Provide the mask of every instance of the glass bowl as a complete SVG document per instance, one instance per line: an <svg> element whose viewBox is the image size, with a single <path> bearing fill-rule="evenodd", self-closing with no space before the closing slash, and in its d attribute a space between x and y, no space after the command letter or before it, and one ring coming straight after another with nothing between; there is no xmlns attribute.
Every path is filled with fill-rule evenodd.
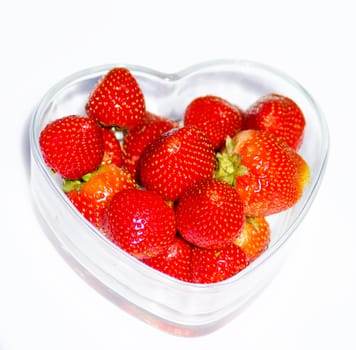
<svg viewBox="0 0 356 350"><path fill-rule="evenodd" d="M48 91L35 110L30 125L31 167L31 188L38 217L44 231L65 259L87 282L117 305L145 321L171 333L188 336L202 335L216 330L241 311L272 279L288 254L288 241L309 209L320 185L327 161L328 149L328 132L325 120L318 106L306 90L292 78L273 68L254 62L239 60L220 60L198 64L175 74L167 74L143 67L124 64L105 65L84 70L71 75L58 83ZM85 114L85 104L89 94L100 77L116 66L127 67L137 79L145 96L146 106L149 111L177 120L182 119L184 109L193 98L209 94L220 96L245 109L258 98L270 92L281 93L295 100L303 111L307 122L304 139L300 152L311 168L311 180L298 204L285 212L268 217L272 232L269 249L245 269L230 279L214 284L195 284L179 281L153 269L140 262L112 243L82 217L61 190L61 181L44 163L38 143L40 132L49 121L69 114Z"/></svg>

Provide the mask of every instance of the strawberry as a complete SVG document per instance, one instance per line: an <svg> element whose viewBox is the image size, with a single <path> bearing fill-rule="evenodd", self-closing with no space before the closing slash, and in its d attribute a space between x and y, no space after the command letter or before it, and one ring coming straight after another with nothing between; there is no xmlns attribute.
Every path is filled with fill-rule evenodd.
<svg viewBox="0 0 356 350"><path fill-rule="evenodd" d="M174 239L172 243L163 253L151 258L141 260L146 264L160 271L178 279L183 281L190 282L191 280L191 254L192 246L186 241L181 237L178 234Z"/></svg>
<svg viewBox="0 0 356 350"><path fill-rule="evenodd" d="M123 150L124 156L123 161L124 165L128 168L135 179L138 180L138 174L137 170L140 157L143 151L148 144L163 133L179 125L176 123L163 117L158 116L148 112L146 112L144 117L140 123L129 131L124 137L123 142Z"/></svg>
<svg viewBox="0 0 356 350"><path fill-rule="evenodd" d="M245 129L255 129L268 131L284 139L287 144L294 149L298 150L302 142L304 133L305 123L305 119L303 113L297 104L291 99L285 96L275 93L271 93L260 98L248 108L245 114Z"/></svg>
<svg viewBox="0 0 356 350"><path fill-rule="evenodd" d="M128 171L118 167L114 164L105 164L100 166L98 170L84 177L83 181L65 181L63 188L70 200L86 219L98 228L101 227L103 212L114 194L124 189L133 188L135 187L135 183L132 179Z"/></svg>
<svg viewBox="0 0 356 350"><path fill-rule="evenodd" d="M281 139L268 132L257 130L245 130L240 132L231 139L227 140L226 150L218 155L219 166L215 177L222 179L235 186L237 191L244 203L246 216L262 217L280 212L292 207L299 200L302 195L303 191L309 180L310 174L309 167L305 161L295 150L290 147Z"/></svg>
<svg viewBox="0 0 356 350"><path fill-rule="evenodd" d="M104 155L101 164L114 164L119 167L122 165L123 161L122 151L120 143L115 134L114 130L105 128L101 128L104 142Z"/></svg>
<svg viewBox="0 0 356 350"><path fill-rule="evenodd" d="M220 248L228 243L232 243L238 237L242 230L245 219L243 204L234 187L218 179L204 179L194 183L183 192L177 204L176 212L177 228L179 232L186 240L195 245L204 248Z"/></svg>
<svg viewBox="0 0 356 350"><path fill-rule="evenodd" d="M39 141L40 147L45 163L62 177L68 179L79 179L86 174L91 172L98 168L102 160L104 152L104 143L100 128L91 118L73 115L69 115L53 121L47 124L40 134Z"/></svg>
<svg viewBox="0 0 356 350"><path fill-rule="evenodd" d="M207 249L196 247L192 247L192 282L205 284L219 282L231 277L244 269L247 265L246 256L242 249L233 243L230 243L218 249Z"/></svg>
<svg viewBox="0 0 356 350"><path fill-rule="evenodd" d="M173 209L167 205L161 197L155 192L139 189L126 189L114 195L109 204L103 217L103 231L108 238L123 249L132 255L140 259L153 257L164 252L173 242L176 232L175 215Z"/></svg>
<svg viewBox="0 0 356 350"><path fill-rule="evenodd" d="M221 97L210 95L202 96L195 99L187 106L184 116L184 125L197 127L205 133L215 149L221 148L224 144L226 137L235 135L242 128L244 119L242 111L237 107Z"/></svg>
<svg viewBox="0 0 356 350"><path fill-rule="evenodd" d="M138 83L135 78L127 68L121 67L116 67L109 71L97 84L89 96L86 106L86 113L92 118L105 126L115 126L123 128L130 128L136 125L143 117L145 110L145 103L144 96Z"/></svg>
<svg viewBox="0 0 356 350"><path fill-rule="evenodd" d="M205 135L199 130L193 127L184 127L182 128L174 128L164 133L149 144L145 149L141 156L139 164L140 178L142 185L148 189L158 192L165 200L176 201L179 197L183 190L195 181L205 178L212 178L215 167L215 155L213 147Z"/></svg>
<svg viewBox="0 0 356 350"><path fill-rule="evenodd" d="M271 235L270 227L266 219L262 217L247 217L242 232L239 236L234 243L237 245L245 252L248 263L250 263L262 254L268 247L270 240L270 233Z"/></svg>

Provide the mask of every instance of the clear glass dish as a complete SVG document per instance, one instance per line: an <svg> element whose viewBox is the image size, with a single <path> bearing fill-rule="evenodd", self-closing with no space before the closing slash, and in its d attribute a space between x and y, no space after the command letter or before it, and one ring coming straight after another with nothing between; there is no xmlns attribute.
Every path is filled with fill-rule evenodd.
<svg viewBox="0 0 356 350"><path fill-rule="evenodd" d="M64 79L51 88L39 103L33 115L30 126L31 164L31 188L37 213L44 231L68 263L92 286L116 304L141 319L171 333L188 336L202 335L211 332L220 327L237 314L271 281L288 253L287 242L298 226L310 207L320 185L327 161L329 142L327 126L323 115L314 100L300 84L280 71L264 65L248 61L236 60L220 60L198 64L175 74L167 74L146 68L121 63L96 67L78 72ZM144 92L147 110L177 120L181 119L185 108L193 98L201 95L212 94L221 96L244 109L262 95L272 92L284 94L295 100L303 111L307 120L304 141L300 152L311 168L311 181L297 205L285 212L268 218L272 231L270 247L266 252L240 273L225 281L208 285L190 284L172 278L149 267L127 254L107 239L81 216L62 191L60 179L50 171L43 161L38 142L40 132L49 121L69 114L85 114L85 104L89 94L100 77L115 66L125 66L134 74Z"/></svg>

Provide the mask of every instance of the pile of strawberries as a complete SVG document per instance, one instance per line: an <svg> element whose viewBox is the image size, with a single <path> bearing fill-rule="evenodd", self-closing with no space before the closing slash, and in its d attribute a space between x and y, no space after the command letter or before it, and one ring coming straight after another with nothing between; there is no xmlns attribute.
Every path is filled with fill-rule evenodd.
<svg viewBox="0 0 356 350"><path fill-rule="evenodd" d="M207 95L195 98L185 109L181 124L162 116L155 115L146 110L144 95L136 79L127 68L116 67L100 79L88 98L86 106L86 116L72 115L62 117L47 124L40 134L39 143L45 163L63 178L63 190L79 212L114 243L149 266L183 281L198 283L211 283L224 280L238 273L268 248L271 231L266 217L290 208L299 200L310 177L308 164L297 152L303 140L305 121L302 110L288 97L273 93L263 96L245 110L218 96Z"/></svg>

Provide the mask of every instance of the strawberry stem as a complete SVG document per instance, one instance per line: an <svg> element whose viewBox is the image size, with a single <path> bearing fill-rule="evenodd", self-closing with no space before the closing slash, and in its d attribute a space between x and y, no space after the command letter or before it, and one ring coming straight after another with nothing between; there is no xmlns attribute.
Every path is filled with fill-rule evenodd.
<svg viewBox="0 0 356 350"><path fill-rule="evenodd" d="M234 152L235 145L231 137L227 137L226 142L225 150L221 153L217 153L217 160L218 164L217 169L215 173L215 177L224 181L234 186L236 185L236 177L241 176L247 174L248 170L245 166L241 165L242 158L239 154Z"/></svg>

